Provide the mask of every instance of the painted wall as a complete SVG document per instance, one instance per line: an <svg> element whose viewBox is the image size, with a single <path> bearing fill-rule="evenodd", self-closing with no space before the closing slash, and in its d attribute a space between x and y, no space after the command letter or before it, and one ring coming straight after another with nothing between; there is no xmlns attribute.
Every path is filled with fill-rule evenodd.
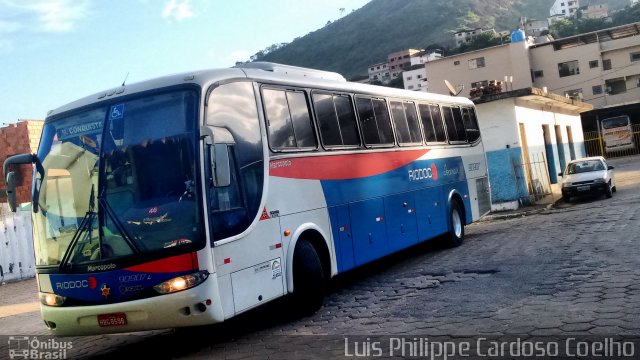
<svg viewBox="0 0 640 360"><path fill-rule="evenodd" d="M7 204L0 204L0 265L1 269L0 274L0 282L13 281L33 277L35 276L35 261L32 236L31 215L30 210L11 213Z"/></svg>

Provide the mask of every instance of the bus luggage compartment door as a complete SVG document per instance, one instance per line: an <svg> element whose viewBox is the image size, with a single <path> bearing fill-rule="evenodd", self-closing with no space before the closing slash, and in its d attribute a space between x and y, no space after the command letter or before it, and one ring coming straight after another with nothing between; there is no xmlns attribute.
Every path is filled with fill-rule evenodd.
<svg viewBox="0 0 640 360"><path fill-rule="evenodd" d="M233 290L233 295L236 313L247 309L282 295L284 290L281 258L276 258L236 272L231 274L231 279Z"/></svg>
<svg viewBox="0 0 640 360"><path fill-rule="evenodd" d="M351 220L355 259L356 265L361 265L379 258L387 254L386 228L385 223L384 202L382 198L377 198L350 204L349 209Z"/></svg>
<svg viewBox="0 0 640 360"><path fill-rule="evenodd" d="M417 232L417 225L415 213L415 203L413 194L409 193L387 196L384 200L385 207L386 225L388 240L388 244L390 251L395 251L403 249L417 243L418 239Z"/></svg>

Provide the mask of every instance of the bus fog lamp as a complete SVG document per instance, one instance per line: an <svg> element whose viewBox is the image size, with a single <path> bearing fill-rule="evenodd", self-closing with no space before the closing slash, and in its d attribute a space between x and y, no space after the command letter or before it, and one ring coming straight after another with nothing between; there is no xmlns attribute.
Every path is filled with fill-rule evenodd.
<svg viewBox="0 0 640 360"><path fill-rule="evenodd" d="M61 306L64 302L67 299L64 297L56 294L48 293L41 293L43 292L39 293L40 302L44 305L51 306Z"/></svg>
<svg viewBox="0 0 640 360"><path fill-rule="evenodd" d="M154 286L154 290L161 294L166 294L180 291L188 289L194 287L198 285L206 280L209 274L207 271L201 271L195 273L177 277L171 279Z"/></svg>

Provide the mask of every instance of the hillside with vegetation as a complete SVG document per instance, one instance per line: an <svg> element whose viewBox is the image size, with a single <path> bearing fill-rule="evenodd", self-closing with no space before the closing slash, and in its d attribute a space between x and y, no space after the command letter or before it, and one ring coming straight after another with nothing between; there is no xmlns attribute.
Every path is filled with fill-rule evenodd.
<svg viewBox="0 0 640 360"><path fill-rule="evenodd" d="M274 44L251 57L250 61L267 61L339 72L349 78L366 75L368 65L385 61L389 53L409 48L442 48L451 53L461 49L452 49L453 32L462 28L489 27L501 32L516 29L522 17L529 19L546 19L554 0L373 0L364 6L334 21L329 19L323 28L295 39L290 43ZM614 9L624 6L629 0L608 0L610 9ZM491 44L499 43L500 39L485 39Z"/></svg>

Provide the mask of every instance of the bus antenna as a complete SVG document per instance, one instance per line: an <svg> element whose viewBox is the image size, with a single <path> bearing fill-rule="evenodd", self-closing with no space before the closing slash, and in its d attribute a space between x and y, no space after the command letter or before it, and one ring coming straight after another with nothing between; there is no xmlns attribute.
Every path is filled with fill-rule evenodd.
<svg viewBox="0 0 640 360"><path fill-rule="evenodd" d="M124 80L123 81L121 86L124 87L125 85L125 83L129 75L129 72L127 72L127 73Z"/></svg>

